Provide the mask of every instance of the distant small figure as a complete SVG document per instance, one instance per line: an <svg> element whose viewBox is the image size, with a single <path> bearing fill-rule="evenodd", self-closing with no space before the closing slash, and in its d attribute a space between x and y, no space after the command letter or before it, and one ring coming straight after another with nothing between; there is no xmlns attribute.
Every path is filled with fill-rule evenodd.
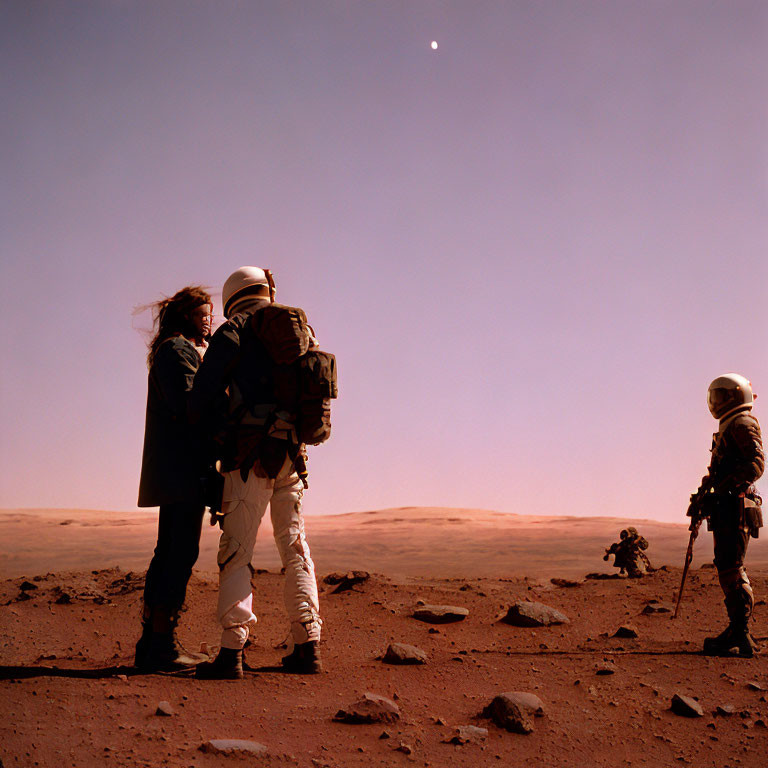
<svg viewBox="0 0 768 768"><path fill-rule="evenodd" d="M649 545L647 540L639 534L636 528L629 527L620 531L620 541L613 544L607 548L603 559L607 561L610 555L614 555L614 567L620 568L620 574L626 574L631 578L639 578L644 574L655 570L645 552Z"/></svg>

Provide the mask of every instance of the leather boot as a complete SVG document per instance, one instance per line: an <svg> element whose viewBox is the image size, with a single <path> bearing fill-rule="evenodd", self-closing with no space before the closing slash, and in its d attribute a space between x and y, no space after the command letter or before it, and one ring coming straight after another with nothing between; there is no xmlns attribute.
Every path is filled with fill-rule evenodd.
<svg viewBox="0 0 768 768"><path fill-rule="evenodd" d="M219 680L234 680L243 679L243 651L240 649L235 649L221 648L217 656L213 661L203 662L197 665L195 671L195 675L197 679Z"/></svg>
<svg viewBox="0 0 768 768"><path fill-rule="evenodd" d="M188 652L176 638L175 630L179 615L161 607L150 607L145 605L142 618L142 634L135 648L135 666L143 671L177 671L190 668L208 658L204 655Z"/></svg>
<svg viewBox="0 0 768 768"><path fill-rule="evenodd" d="M704 655L723 656L735 656L751 658L758 648L748 629L752 613L753 601L752 591L748 583L739 581L728 585L724 588L725 596L724 602L729 618L729 625L721 634L715 637L705 639L703 651Z"/></svg>
<svg viewBox="0 0 768 768"><path fill-rule="evenodd" d="M746 658L752 658L759 649L757 644L745 626L737 626L730 624L719 636L706 638L704 642L703 654L711 656L736 656Z"/></svg>
<svg viewBox="0 0 768 768"><path fill-rule="evenodd" d="M282 658L282 664L286 672L297 674L316 674L322 672L322 664L319 649L318 641L310 641L300 644L295 644L292 652Z"/></svg>

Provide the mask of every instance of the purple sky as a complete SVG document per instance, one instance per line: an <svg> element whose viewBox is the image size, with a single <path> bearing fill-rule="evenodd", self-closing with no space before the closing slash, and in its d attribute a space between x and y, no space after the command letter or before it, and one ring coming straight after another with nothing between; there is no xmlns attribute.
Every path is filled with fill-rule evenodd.
<svg viewBox="0 0 768 768"><path fill-rule="evenodd" d="M311 450L307 512L335 513L404 505L446 505L540 514L608 514L679 520L706 466L712 429L705 398L708 381L729 369L744 373L768 401L768 92L768 4L756 2L376 2L42 2L7 0L0 3L0 245L6 330L1 342L0 507L135 507L146 398L145 346L131 309L195 281L219 290L228 273L245 263L273 268L280 302L304 306L324 347L339 358L340 385L331 443Z"/></svg>

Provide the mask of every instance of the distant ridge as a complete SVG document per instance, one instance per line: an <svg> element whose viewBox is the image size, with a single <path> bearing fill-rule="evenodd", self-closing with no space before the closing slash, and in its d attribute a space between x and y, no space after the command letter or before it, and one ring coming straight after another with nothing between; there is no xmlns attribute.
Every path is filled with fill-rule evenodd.
<svg viewBox="0 0 768 768"><path fill-rule="evenodd" d="M403 507L332 515L306 516L309 543L319 572L356 569L408 577L489 577L526 575L537 578L582 575L591 571L616 572L602 557L605 548L618 539L619 530L633 524L650 540L649 556L655 565L681 565L688 536L686 524L612 517L540 516L461 508ZM126 569L145 570L156 540L156 510L121 511L58 509L0 509L0 577L25 576L53 571L103 568L117 565ZM254 567L277 569L280 565L266 514L254 557ZM214 573L219 529L204 525L198 569ZM747 564L752 567L768 568L768 546L765 539L751 541ZM696 546L694 568L712 560L711 536L702 533Z"/></svg>

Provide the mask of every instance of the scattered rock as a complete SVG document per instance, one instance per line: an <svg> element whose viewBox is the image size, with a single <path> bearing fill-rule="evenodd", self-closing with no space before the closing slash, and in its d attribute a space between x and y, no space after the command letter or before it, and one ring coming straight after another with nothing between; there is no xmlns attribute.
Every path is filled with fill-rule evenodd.
<svg viewBox="0 0 768 768"><path fill-rule="evenodd" d="M425 664L428 659L426 652L415 646L402 643L392 643L388 647L383 659L384 663L396 665L416 665Z"/></svg>
<svg viewBox="0 0 768 768"><path fill-rule="evenodd" d="M253 741L237 739L215 739L203 743L199 748L202 752L232 756L242 756L265 755L268 751L267 747L257 742Z"/></svg>
<svg viewBox="0 0 768 768"><path fill-rule="evenodd" d="M756 691L762 691L766 690L765 686L760 683L756 681L750 681L746 683L746 687L751 690Z"/></svg>
<svg viewBox="0 0 768 768"><path fill-rule="evenodd" d="M569 623L568 617L558 610L539 602L527 601L518 601L510 607L502 621L515 626L524 627L539 627Z"/></svg>
<svg viewBox="0 0 768 768"><path fill-rule="evenodd" d="M449 738L444 740L443 743L448 743L458 745L462 745L470 743L478 743L485 740L489 734L488 729L470 725L466 725L456 727L454 735Z"/></svg>
<svg viewBox="0 0 768 768"><path fill-rule="evenodd" d="M428 605L424 605L416 608L413 613L413 618L424 622L436 624L452 623L462 621L467 617L469 613L468 609L461 607L445 605Z"/></svg>
<svg viewBox="0 0 768 768"><path fill-rule="evenodd" d="M379 738L380 740L387 739L391 738L390 734L385 730L380 734Z"/></svg>
<svg viewBox="0 0 768 768"><path fill-rule="evenodd" d="M59 588L59 593L57 598L53 601L57 604L71 604L73 599L71 594Z"/></svg>
<svg viewBox="0 0 768 768"><path fill-rule="evenodd" d="M700 704L693 698L679 694L675 694L672 699L671 704L671 710L676 714L687 717L703 717L704 713Z"/></svg>
<svg viewBox="0 0 768 768"><path fill-rule="evenodd" d="M129 594L138 591L143 590L145 583L145 577L129 570L123 575L111 581L107 586L107 592L111 595L118 595Z"/></svg>
<svg viewBox="0 0 768 768"><path fill-rule="evenodd" d="M400 718L399 708L395 702L385 697L371 693L365 693L362 698L351 704L345 709L340 709L333 718L335 721L353 724L363 724L381 722L394 722Z"/></svg>
<svg viewBox="0 0 768 768"><path fill-rule="evenodd" d="M365 571L350 571L346 573L332 573L327 575L324 579L324 583L331 585L337 585L332 594L344 592L352 589L355 585L360 584L370 579L370 574Z"/></svg>
<svg viewBox="0 0 768 768"><path fill-rule="evenodd" d="M480 716L488 717L497 725L515 733L530 734L533 730L533 716L543 716L544 712L542 701L534 694L523 692L508 692L497 695L483 711Z"/></svg>
<svg viewBox="0 0 768 768"><path fill-rule="evenodd" d="M395 751L401 752L407 755L412 754L413 750L411 746L405 743L401 742Z"/></svg>
<svg viewBox="0 0 768 768"><path fill-rule="evenodd" d="M23 591L34 590L38 589L37 585L27 580L25 580L19 585L19 589Z"/></svg>
<svg viewBox="0 0 768 768"><path fill-rule="evenodd" d="M553 585L564 588L572 588L580 586L582 582L576 580L572 580L563 578L553 578L549 580Z"/></svg>
<svg viewBox="0 0 768 768"><path fill-rule="evenodd" d="M512 691L500 694L511 701L513 701L524 710L535 717L544 717L544 704L540 698L534 693L529 693L526 691Z"/></svg>
<svg viewBox="0 0 768 768"><path fill-rule="evenodd" d="M660 602L656 600L652 600L642 609L642 614L649 615L654 614L669 613L673 612L674 607L670 604Z"/></svg>
<svg viewBox="0 0 768 768"><path fill-rule="evenodd" d="M707 563L703 563L700 567L700 569L714 569L715 567L714 562L705 562Z"/></svg>
<svg viewBox="0 0 768 768"><path fill-rule="evenodd" d="M159 701L155 714L155 715L160 716L172 716L176 714L175 710L173 708L168 701Z"/></svg>
<svg viewBox="0 0 768 768"><path fill-rule="evenodd" d="M512 732L523 734L529 734L533 732L533 722L530 716L516 705L510 702L506 702L502 697L497 697L494 701L483 710L482 715L490 718L496 725Z"/></svg>
<svg viewBox="0 0 768 768"><path fill-rule="evenodd" d="M595 674L604 676L607 675L611 675L615 673L615 666L611 663L604 663L596 666L595 670Z"/></svg>
<svg viewBox="0 0 768 768"><path fill-rule="evenodd" d="M623 578L617 573L606 573L595 572L589 573L584 578L591 580L615 580Z"/></svg>
<svg viewBox="0 0 768 768"><path fill-rule="evenodd" d="M19 602L31 600L33 597L26 592L22 590L12 602Z"/></svg>
<svg viewBox="0 0 768 768"><path fill-rule="evenodd" d="M330 573L324 577L323 582L329 585L339 585L347 580L357 578L361 581L367 580L370 576L369 572L361 571L349 571L347 572L334 572Z"/></svg>
<svg viewBox="0 0 768 768"><path fill-rule="evenodd" d="M613 637L618 638L638 638L638 631L634 625L621 625L614 634Z"/></svg>
<svg viewBox="0 0 768 768"><path fill-rule="evenodd" d="M728 704L724 705L718 705L713 713L718 716L730 716L735 714L735 709L734 705Z"/></svg>

